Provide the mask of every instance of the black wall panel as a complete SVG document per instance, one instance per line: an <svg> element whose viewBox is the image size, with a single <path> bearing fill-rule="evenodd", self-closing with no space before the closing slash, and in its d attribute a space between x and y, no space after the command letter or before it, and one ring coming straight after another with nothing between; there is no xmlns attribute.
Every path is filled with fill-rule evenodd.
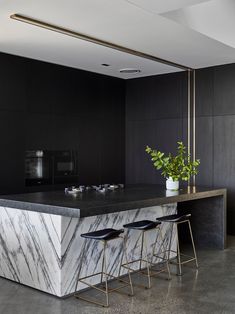
<svg viewBox="0 0 235 314"><path fill-rule="evenodd" d="M126 86L126 179L127 183L155 183L164 184L164 180L159 173L154 169L149 157L145 151L146 145L162 150L170 152L175 152L177 146L176 142L181 140L186 142L187 86L187 75L184 71L177 73L128 80Z"/></svg>
<svg viewBox="0 0 235 314"><path fill-rule="evenodd" d="M213 146L213 117L209 116L201 116L196 118L196 157L200 159L200 163L199 172L196 178L196 182L200 185L213 186L214 178L214 172L213 153L214 155Z"/></svg>
<svg viewBox="0 0 235 314"><path fill-rule="evenodd" d="M228 234L235 234L235 139L235 88L235 64L220 66L202 69L196 71L196 87L197 93L196 97L197 115L197 157L201 159L200 173L197 179L198 184L209 185L216 187L224 187L228 189ZM208 117L202 117L206 115Z"/></svg>
<svg viewBox="0 0 235 314"><path fill-rule="evenodd" d="M196 115L197 117L202 116L212 116L213 114L214 98L214 68L212 67L213 68L200 69L196 71Z"/></svg>
<svg viewBox="0 0 235 314"><path fill-rule="evenodd" d="M125 158L125 81L123 80L75 69L0 53L0 128L1 151L0 160L0 193L19 193L25 191L24 182L24 158L25 150L36 149L49 149L54 150L74 149L78 150L79 166L79 184L96 184L104 182L124 182L125 176L124 162Z"/></svg>
<svg viewBox="0 0 235 314"><path fill-rule="evenodd" d="M228 115L235 114L235 108L234 104L235 98L235 64L229 64L231 65L227 65L216 67L214 69L214 115Z"/></svg>

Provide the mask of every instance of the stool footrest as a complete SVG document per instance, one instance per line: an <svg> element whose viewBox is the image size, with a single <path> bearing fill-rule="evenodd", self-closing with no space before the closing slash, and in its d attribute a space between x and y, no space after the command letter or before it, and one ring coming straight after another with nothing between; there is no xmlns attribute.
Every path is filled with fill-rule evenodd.
<svg viewBox="0 0 235 314"><path fill-rule="evenodd" d="M166 258L162 257L157 254L153 254L153 257L156 257L166 262L168 261L168 258Z"/></svg>
<svg viewBox="0 0 235 314"><path fill-rule="evenodd" d="M83 280L84 279L90 278L95 276L97 276L102 274L102 272L95 273L81 278L79 278L79 281ZM103 274L104 274L104 273Z"/></svg>
<svg viewBox="0 0 235 314"><path fill-rule="evenodd" d="M80 282L84 284L97 290L103 293L107 293L107 292L100 288L87 282L82 279L79 279Z"/></svg>
<svg viewBox="0 0 235 314"><path fill-rule="evenodd" d="M167 271L167 267L166 269L162 269L158 271L156 271L152 270L151 267L156 266L159 264L153 263L144 259L136 259L138 260L134 260L127 263L122 264L121 267L128 269L133 272L136 273L142 273L143 275L150 276L154 276L160 273L165 272ZM149 263L148 264L150 265L150 275L149 275L142 270L144 270L147 268L135 269L131 268L128 266L127 265L142 261L141 262ZM168 262L166 261L168 260L163 258L159 257L165 261L163 262ZM153 255L157 257L159 256Z"/></svg>
<svg viewBox="0 0 235 314"><path fill-rule="evenodd" d="M191 258L187 260L185 260L180 262L181 265L184 264L197 260L195 259L197 258L189 256L181 254L181 256L186 256ZM179 263L175 261L171 260L170 262L171 264L175 264L179 265Z"/></svg>
<svg viewBox="0 0 235 314"><path fill-rule="evenodd" d="M144 259L140 259L142 258L134 260L133 260L129 262L122 264L121 267L124 267L124 265L128 265L133 263L142 262L149 263L150 265L150 261L148 261Z"/></svg>
<svg viewBox="0 0 235 314"><path fill-rule="evenodd" d="M184 264L197 260L196 257L189 255L181 253L180 252L180 256L190 258L187 260L181 261L180 265L181 264ZM172 264L176 264L179 265L179 263L175 261L172 260L177 259L177 256L173 257L169 262ZM177 255L177 251L173 250L167 250L167 252L169 252L176 253Z"/></svg>
<svg viewBox="0 0 235 314"><path fill-rule="evenodd" d="M107 295L112 292L121 292L117 290L119 290L128 286L131 286L131 283L119 277L103 272L99 272L91 275L86 276L81 278L79 278L78 282L80 282L98 291ZM101 275L113 278L114 279L120 281L125 284L119 286L115 288L110 288L102 287L101 285L101 288L97 286L105 283L103 282L102 282L96 285L91 284L84 280L95 276L99 276L97 275ZM86 298L80 295L80 293L75 293L75 297L95 304L100 305L104 307L108 307L108 304L106 304L89 299L91 298Z"/></svg>

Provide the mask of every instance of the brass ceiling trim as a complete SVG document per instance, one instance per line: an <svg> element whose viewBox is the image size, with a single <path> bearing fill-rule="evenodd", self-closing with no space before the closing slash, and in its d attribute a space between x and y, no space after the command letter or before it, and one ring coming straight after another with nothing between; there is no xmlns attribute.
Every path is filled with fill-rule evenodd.
<svg viewBox="0 0 235 314"><path fill-rule="evenodd" d="M72 37L89 42L102 46L117 50L128 54L147 59L174 67L183 70L192 70L190 67L183 65L167 60L151 55L119 45L87 35L62 27L29 17L19 14L12 14L9 18L16 20L29 24L42 28L59 33Z"/></svg>

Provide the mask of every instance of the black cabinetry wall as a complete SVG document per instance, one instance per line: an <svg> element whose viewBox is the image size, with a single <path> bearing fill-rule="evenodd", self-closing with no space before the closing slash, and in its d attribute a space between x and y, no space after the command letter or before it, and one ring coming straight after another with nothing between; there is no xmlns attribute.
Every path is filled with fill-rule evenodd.
<svg viewBox="0 0 235 314"><path fill-rule="evenodd" d="M197 154L201 161L202 165L197 180L198 184L211 185L215 187L226 187L228 191L228 234L235 234L235 87L235 64L220 66L197 70L196 75L196 95L197 103L196 110L196 118Z"/></svg>
<svg viewBox="0 0 235 314"><path fill-rule="evenodd" d="M147 183L164 184L165 180L161 176L153 167L149 157L145 151L146 144L152 147L157 147L161 150L175 152L176 148L176 142L182 140L186 143L187 129L187 75L184 71L179 73L167 74L129 80L127 81L126 90L126 181L131 184L140 183Z"/></svg>
<svg viewBox="0 0 235 314"><path fill-rule="evenodd" d="M86 184L106 182L124 182L125 140L125 82L119 79L93 73L57 65L0 53L0 139L1 143L0 166L0 193L19 193L25 191L24 174L24 160L25 150L42 149L56 150L73 149L78 150L79 160L79 183Z"/></svg>
<svg viewBox="0 0 235 314"><path fill-rule="evenodd" d="M144 151L146 144L167 151L174 151L177 140L181 139L186 143L186 136L187 124L186 119L187 93L187 86L186 73L175 73L131 80L127 81L126 100L126 178L128 183L164 183L164 179L154 169L147 155ZM201 159L201 163L196 183L200 185L215 187L224 187L228 189L228 233L235 234L235 87L235 64L225 65L196 70L196 157Z"/></svg>

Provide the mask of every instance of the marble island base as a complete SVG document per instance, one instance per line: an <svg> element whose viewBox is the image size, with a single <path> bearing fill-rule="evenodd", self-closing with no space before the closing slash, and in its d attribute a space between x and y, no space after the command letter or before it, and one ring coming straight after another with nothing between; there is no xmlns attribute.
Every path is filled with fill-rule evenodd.
<svg viewBox="0 0 235 314"><path fill-rule="evenodd" d="M156 217L176 213L176 203L171 204L161 205L138 209L134 209L113 213L87 217L83 218L69 217L0 206L0 276L51 294L59 297L63 297L74 293L77 277L79 272L81 277L100 271L101 265L101 244L97 241L91 241L87 242L79 235L87 232L105 228L113 228L118 229L122 228L124 224L144 219L155 220ZM108 246L108 257L107 261L108 269L113 275L117 275L122 251L122 241L119 240L115 241L111 241ZM134 256L138 257L140 243L138 231L133 235L131 230L128 236L127 246L128 258L133 259ZM168 225L162 224L161 228L164 237L165 245L169 243L171 231ZM156 230L148 232L147 242L150 244L154 242L156 235ZM94 277L91 282L94 284L99 282L99 278ZM85 289L84 285L80 284L76 290ZM176 245L175 240L173 235L172 246ZM149 252L151 252L151 245L149 245Z"/></svg>

